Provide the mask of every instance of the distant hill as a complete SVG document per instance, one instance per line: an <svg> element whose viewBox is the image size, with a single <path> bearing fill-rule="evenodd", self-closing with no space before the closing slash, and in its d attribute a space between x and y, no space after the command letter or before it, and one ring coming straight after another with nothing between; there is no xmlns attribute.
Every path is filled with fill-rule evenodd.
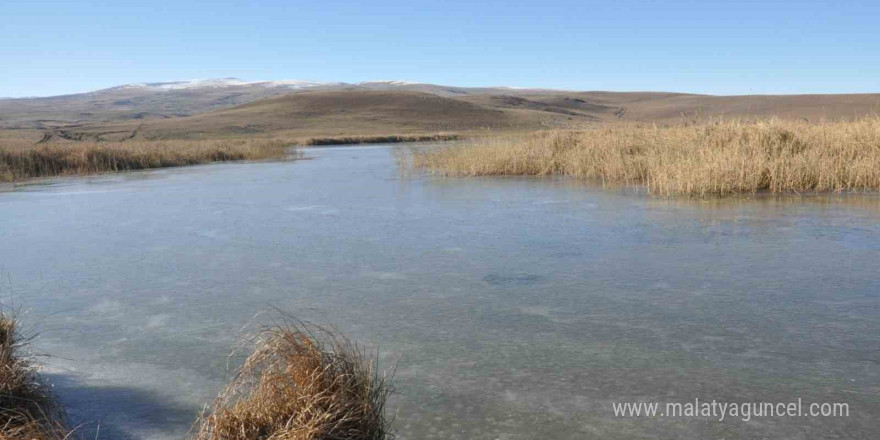
<svg viewBox="0 0 880 440"><path fill-rule="evenodd" d="M9 99L0 99L0 128L28 128L43 129L85 122L101 122L180 117L231 107L262 99L285 95L297 90L337 87L336 83L319 83L304 81L271 81L247 82L235 79L207 80L131 84L85 93L50 97Z"/></svg>
<svg viewBox="0 0 880 440"><path fill-rule="evenodd" d="M71 139L184 138L276 133L309 136L490 130L525 130L556 127L577 127L593 123L636 121L663 123L704 119L712 117L768 117L819 119L847 118L880 113L880 94L715 96L677 93L576 91L498 87L473 88L395 81L375 81L352 84L302 81L246 81L228 78L206 80L132 84L80 94L51 97L0 100L0 127L54 132Z"/></svg>
<svg viewBox="0 0 880 440"><path fill-rule="evenodd" d="M559 126L576 122L593 122L593 118L585 115L577 116L525 109L503 109L423 92L361 89L352 88L339 90L311 90L253 102L231 108L185 117L109 123L88 123L65 127L65 137L76 133L76 138L112 140L131 138L166 139L171 138L197 138L259 134L275 134L298 137L455 132L469 132L477 130L509 130Z"/></svg>
<svg viewBox="0 0 880 440"><path fill-rule="evenodd" d="M682 121L703 120L710 118L752 118L776 116L782 118L815 120L823 118L828 119L850 118L871 115L880 115L880 94L792 95L764 95L720 96L651 92L524 92L502 95L493 94L471 95L459 98L466 101L498 108L527 108L551 112L589 115L604 121L633 121L666 123Z"/></svg>
<svg viewBox="0 0 880 440"><path fill-rule="evenodd" d="M442 96L459 96L480 93L505 93L505 88L471 88L451 87L399 81L375 81L352 84L344 83L330 83L294 80L268 81L245 81L234 78L129 84L85 93L49 97L0 99L0 128L19 128L46 129L88 122L106 122L130 120L161 119L194 115L302 91L329 90L367 90L424 92Z"/></svg>

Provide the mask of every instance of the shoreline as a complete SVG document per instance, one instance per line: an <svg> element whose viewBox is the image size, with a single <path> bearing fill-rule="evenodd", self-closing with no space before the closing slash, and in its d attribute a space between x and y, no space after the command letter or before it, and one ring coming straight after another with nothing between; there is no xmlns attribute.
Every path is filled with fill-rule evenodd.
<svg viewBox="0 0 880 440"><path fill-rule="evenodd" d="M135 140L112 142L72 142L5 146L0 143L0 185L14 187L20 184L44 178L85 176L144 170L190 166L226 162L255 162L267 160L298 160L302 158L298 149L319 146L323 147L426 142L442 142L460 140L462 135L455 133L435 133L434 134L349 136L298 138L278 137L265 138L255 137L245 138L198 140L161 140L153 141Z"/></svg>
<svg viewBox="0 0 880 440"><path fill-rule="evenodd" d="M440 142L461 140L465 137L458 133L436 133L434 134L392 135L339 136L318 137L305 138L298 141L293 145L306 147L311 146L330 146L353 145L380 144L427 142Z"/></svg>

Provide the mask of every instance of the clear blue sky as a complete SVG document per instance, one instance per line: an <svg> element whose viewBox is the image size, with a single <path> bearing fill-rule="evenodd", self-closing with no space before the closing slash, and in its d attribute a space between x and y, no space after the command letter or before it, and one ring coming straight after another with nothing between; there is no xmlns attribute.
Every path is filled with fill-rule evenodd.
<svg viewBox="0 0 880 440"><path fill-rule="evenodd" d="M127 83L225 77L248 79L299 79L354 82L377 79L396 79L464 86L503 85L591 90L657 90L720 94L880 92L880 1L681 1L655 2L622 0L448 1L221 1L80 1L0 0L0 96L40 96L87 91Z"/></svg>

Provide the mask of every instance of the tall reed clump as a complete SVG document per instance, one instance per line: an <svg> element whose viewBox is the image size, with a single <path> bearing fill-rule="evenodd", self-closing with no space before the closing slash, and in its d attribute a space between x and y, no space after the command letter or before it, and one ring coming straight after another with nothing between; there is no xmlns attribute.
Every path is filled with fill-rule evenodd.
<svg viewBox="0 0 880 440"><path fill-rule="evenodd" d="M27 351L28 339L21 336L18 320L0 310L0 440L59 440L69 438L70 432L65 426L65 415L50 388L39 378L34 361Z"/></svg>
<svg viewBox="0 0 880 440"><path fill-rule="evenodd" d="M652 194L667 196L673 195L706 196L752 193L763 191L775 193L817 191L823 192L866 191L880 190L880 116L850 121L826 122L785 121L774 119L755 122L735 121L719 121L696 125L665 126L621 124L580 131L548 131L510 137L486 137L461 146L415 151L413 165L439 174L456 176L507 175L566 175L599 180L608 183L645 185Z"/></svg>
<svg viewBox="0 0 880 440"><path fill-rule="evenodd" d="M438 133L436 134L429 134L375 135L348 136L326 137L317 137L302 139L298 143L302 145L311 146L332 145L355 144L399 143L406 142L435 142L456 140L460 139L460 135L453 133Z"/></svg>
<svg viewBox="0 0 880 440"><path fill-rule="evenodd" d="M28 178L124 171L191 165L221 161L269 159L287 157L289 143L275 139L234 139L224 140L184 141L180 140L152 141L135 140L120 142L84 142L38 145L28 149L4 149L0 144L0 181L15 181Z"/></svg>
<svg viewBox="0 0 880 440"><path fill-rule="evenodd" d="M378 372L377 364L347 339L319 327L288 321L281 325L265 328L251 341L253 352L244 362L228 386L217 399L210 410L197 423L191 438L195 440L377 440L394 438L384 414L386 400L392 388Z"/></svg>

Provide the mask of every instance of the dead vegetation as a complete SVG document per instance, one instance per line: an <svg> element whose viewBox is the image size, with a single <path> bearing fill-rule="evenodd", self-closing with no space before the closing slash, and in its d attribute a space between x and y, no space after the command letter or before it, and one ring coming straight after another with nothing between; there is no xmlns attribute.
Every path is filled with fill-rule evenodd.
<svg viewBox="0 0 880 440"><path fill-rule="evenodd" d="M69 438L71 432L66 428L64 412L48 385L44 383L38 375L36 363L28 350L29 338L22 336L18 321L8 313L0 311L0 440L57 440Z"/></svg>
<svg viewBox="0 0 880 440"><path fill-rule="evenodd" d="M188 437L192 440L387 440L395 438L385 414L386 401L393 389L384 374L380 374L377 360L368 355L365 350L333 331L283 317L280 324L263 328L242 344L241 349L249 353L226 388L196 422ZM18 320L8 314L0 312L0 440L61 440L74 438L73 431L67 428L65 413L48 385L41 380L34 360L28 350L29 339L21 336Z"/></svg>
<svg viewBox="0 0 880 440"><path fill-rule="evenodd" d="M297 142L300 145L311 146L330 145L363 144L397 143L408 142L433 142L459 140L461 136L454 133L439 133L435 134L411 134L377 135L346 136L330 137L315 137L303 139Z"/></svg>
<svg viewBox="0 0 880 440"><path fill-rule="evenodd" d="M280 139L249 139L226 139L194 141L171 140L159 141L91 142L49 143L25 147L20 143L0 144L0 181L18 181L30 178L126 171L200 164L221 161L256 160L288 157L290 143Z"/></svg>
<svg viewBox="0 0 880 440"><path fill-rule="evenodd" d="M455 147L414 151L413 164L434 173L453 176L520 175L563 175L597 180L609 184L644 185L654 195L718 196L761 192L782 193L872 191L880 190L880 117L869 117L852 121L824 122L790 121L773 119L751 122L734 120L664 126L645 124L616 124L580 131L545 131L524 135L487 137Z"/></svg>
<svg viewBox="0 0 880 440"><path fill-rule="evenodd" d="M61 130L42 132L31 130L0 130L0 182L15 182L32 178L71 175L79 175L191 165L222 161L261 160L298 157L299 152L290 148L294 146L305 146L447 141L460 139L461 135L457 133L376 134L306 137L282 133L269 137L256 136L206 139L175 139L153 140L131 139L113 141L99 140L81 140Z"/></svg>
<svg viewBox="0 0 880 440"><path fill-rule="evenodd" d="M227 387L196 425L191 438L195 440L377 440L394 437L384 414L386 400L391 390L383 375L379 374L376 362L349 340L322 328L286 319L282 324L262 329L248 344L252 351Z"/></svg>

